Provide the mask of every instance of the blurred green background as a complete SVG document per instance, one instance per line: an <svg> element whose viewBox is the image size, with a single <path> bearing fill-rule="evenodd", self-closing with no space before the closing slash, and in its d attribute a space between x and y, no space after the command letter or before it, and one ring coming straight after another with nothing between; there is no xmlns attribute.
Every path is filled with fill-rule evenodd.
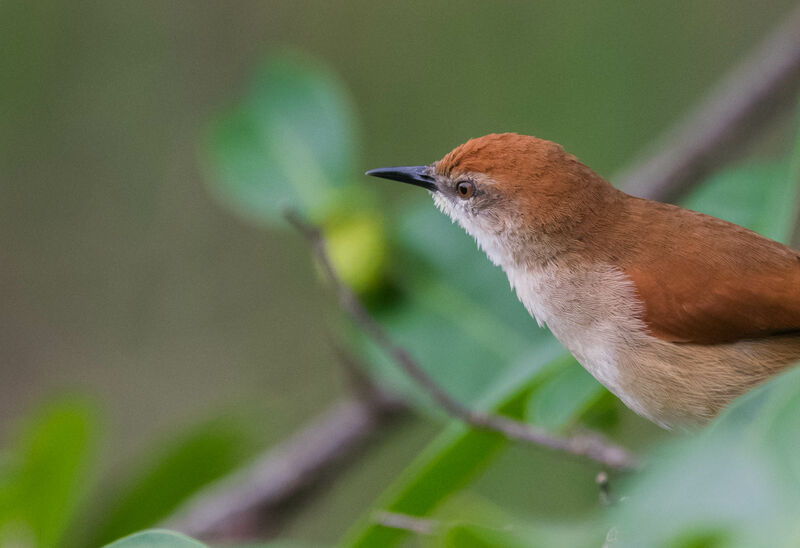
<svg viewBox="0 0 800 548"><path fill-rule="evenodd" d="M514 131L556 140L603 175L610 176L689 107L788 12L794 2L697 1L571 2L369 2L365 1L171 2L0 2L0 396L0 440L12 439L21 416L49 397L64 392L86 395L98 404L103 435L92 479L111 492L136 467L149 446L196 422L226 414L246 421L262 448L285 437L345 392L331 349L326 322L334 300L317 282L304 241L289 231L264 231L238 220L214 201L205 186L207 161L200 146L211 119L237 101L263 56L290 48L310 54L337 73L354 98L362 144L358 172L380 165L429 163L471 137L495 131ZM312 540L335 540L437 430L436 425L420 419L393 434L288 526L291 536ZM577 463L551 468L545 455L534 480L522 484L509 474L530 459L513 449L489 469L475 488L489 497L516 498L519 507L568 517L596 503L591 471ZM422 193L363 178L364 187L378 185L380 206L395 211L428 198ZM529 490L535 482L537 491L551 494L545 504ZM659 435L647 425L638 425L644 436ZM773 150L768 135L759 151Z"/></svg>

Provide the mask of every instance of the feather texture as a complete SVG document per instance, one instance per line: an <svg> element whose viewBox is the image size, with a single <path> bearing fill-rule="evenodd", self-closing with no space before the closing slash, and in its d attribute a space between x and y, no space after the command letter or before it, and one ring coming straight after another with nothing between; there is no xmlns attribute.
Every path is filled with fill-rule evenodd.
<svg viewBox="0 0 800 548"><path fill-rule="evenodd" d="M644 306L644 320L651 334L665 341L714 344L795 332L800 332L800 253L790 248L734 224L695 212L664 204L631 198L628 209L628 227L638 227L639 237L629 253L623 255L621 268L634 283L637 294Z"/></svg>
<svg viewBox="0 0 800 548"><path fill-rule="evenodd" d="M503 268L521 301L540 324L545 323L588 371L638 413L665 427L695 426L716 415L732 399L800 360L800 252L741 227L700 213L627 195L614 187L555 143L527 136L512 134L493 134L466 142L431 167L436 181L435 204L472 235L493 262ZM468 200L460 199L453 188L466 178L476 186L475 194Z"/></svg>

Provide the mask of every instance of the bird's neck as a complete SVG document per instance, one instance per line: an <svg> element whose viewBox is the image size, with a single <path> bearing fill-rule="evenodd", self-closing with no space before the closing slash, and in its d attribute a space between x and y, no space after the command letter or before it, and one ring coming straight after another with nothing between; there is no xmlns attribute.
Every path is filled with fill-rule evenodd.
<svg viewBox="0 0 800 548"><path fill-rule="evenodd" d="M566 273L575 270L583 270L582 265L603 264L613 263L621 245L617 228L621 219L625 218L627 201L630 197L609 185L590 195L576 197L567 213L562 218L541 220L533 214L519 216L516 223L508 223L500 234L487 238L488 242L481 242L482 238L475 237L492 260L507 271L512 270L518 271L550 269L562 270Z"/></svg>

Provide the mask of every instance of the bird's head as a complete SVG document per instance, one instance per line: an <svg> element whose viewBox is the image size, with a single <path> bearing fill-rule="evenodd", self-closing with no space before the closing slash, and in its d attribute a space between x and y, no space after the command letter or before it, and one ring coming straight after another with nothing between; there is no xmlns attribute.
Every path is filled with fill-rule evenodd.
<svg viewBox="0 0 800 548"><path fill-rule="evenodd" d="M367 171L368 175L409 183L429 190L437 206L475 238L479 245L495 263L507 265L510 261L529 260L528 254L537 249L547 256L557 252L557 247L569 244L592 225L600 204L616 192L610 185L558 145L550 141L512 133L488 135L471 140L456 148L439 161L429 165L383 168Z"/></svg>

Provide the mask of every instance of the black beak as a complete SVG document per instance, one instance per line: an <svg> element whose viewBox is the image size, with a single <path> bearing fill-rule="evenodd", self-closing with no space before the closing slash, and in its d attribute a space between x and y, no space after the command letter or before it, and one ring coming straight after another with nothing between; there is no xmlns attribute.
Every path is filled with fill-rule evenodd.
<svg viewBox="0 0 800 548"><path fill-rule="evenodd" d="M404 167L391 167L374 169L366 172L366 175L403 182L421 187L433 192L437 191L435 180L432 176L428 174L429 166L406 166Z"/></svg>

